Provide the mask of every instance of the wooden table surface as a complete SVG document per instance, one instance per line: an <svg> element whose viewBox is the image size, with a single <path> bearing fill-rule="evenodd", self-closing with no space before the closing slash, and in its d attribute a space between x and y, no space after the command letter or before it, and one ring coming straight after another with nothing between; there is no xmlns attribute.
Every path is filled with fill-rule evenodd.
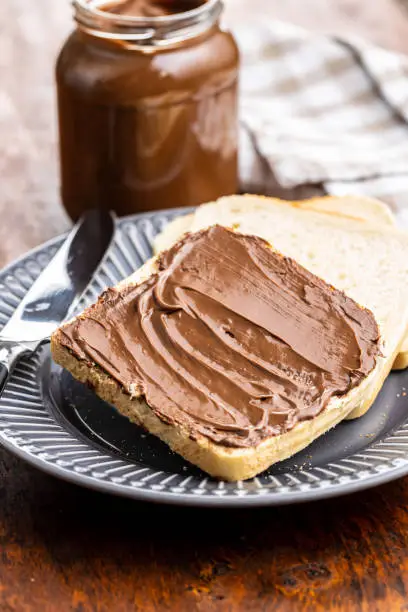
<svg viewBox="0 0 408 612"><path fill-rule="evenodd" d="M204 611L299 611L338 610L367 612L408 610L408 478L343 499L307 504L296 507L242 511L189 510L139 504L90 492L48 477L0 449L0 612L39 612ZM0 0L0 265L65 229L70 225L59 203L57 174L53 68L56 52L72 26L68 0ZM408 10L395 0L264 0L261 10L261 0L229 0L227 18L232 22L253 18L257 10L322 31L359 34L388 47L408 54Z"/></svg>

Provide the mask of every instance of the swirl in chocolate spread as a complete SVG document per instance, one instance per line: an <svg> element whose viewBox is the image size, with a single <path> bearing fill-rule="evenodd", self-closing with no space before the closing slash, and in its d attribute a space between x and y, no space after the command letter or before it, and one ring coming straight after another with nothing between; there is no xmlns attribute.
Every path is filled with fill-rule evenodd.
<svg viewBox="0 0 408 612"><path fill-rule="evenodd" d="M77 358L96 364L119 382L127 393L142 395L156 415L165 422L182 426L194 440L200 434L217 443L234 447L257 445L264 438L286 432L298 422L318 416L332 397L345 394L374 368L379 351L379 331L372 313L303 268L293 260L275 252L261 238L237 234L218 225L187 236L159 257L159 272L141 284L108 290L99 301L79 318L63 328L63 342Z"/></svg>

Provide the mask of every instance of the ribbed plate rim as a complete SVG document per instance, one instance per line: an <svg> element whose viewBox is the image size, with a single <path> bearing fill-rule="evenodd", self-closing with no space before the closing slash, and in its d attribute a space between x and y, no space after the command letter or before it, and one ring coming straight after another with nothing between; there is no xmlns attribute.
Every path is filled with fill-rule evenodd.
<svg viewBox="0 0 408 612"><path fill-rule="evenodd" d="M70 482L103 492L114 494L138 500L181 505L223 507L272 506L297 503L339 496L381 485L408 474L408 448L408 444L400 442L397 446L407 448L394 458L384 458L384 462L369 466L370 469L350 469L354 479L339 475L336 480L323 477L305 484L300 490L291 490L290 486L280 486L277 490L261 485L255 491L245 492L238 488L243 485L236 484L235 493L229 493L223 488L232 486L227 483L221 483L210 493L201 495L185 491L153 490L148 484L141 486L129 486L76 471L72 467L66 467L38 455L12 436L9 429L3 421L6 399L0 399L0 442L5 448L31 465L47 473ZM65 235L61 235L46 242L13 261L0 271L0 285L16 270L34 258L47 254L60 244ZM148 222L187 213L192 209L174 209L128 216L117 220L119 236L127 227L134 226L139 233L138 222ZM76 438L71 428L66 428L47 411L42 397L38 395L40 391L40 382L34 387L34 383L27 378L25 384L21 383L22 394L30 392L38 403L37 409L41 410L40 403L47 418L54 418L54 425L57 424L82 447L86 443L79 433ZM389 446L406 434L408 440L408 415L407 421L383 440L367 446L369 449L379 444ZM39 367L39 357L35 356L28 362L15 372L24 379L24 367L30 368L32 372ZM4 305L0 295L0 315L4 317ZM105 459L110 453L100 451L100 456ZM112 457L117 461L126 462L126 458ZM358 457L358 453L345 459L353 462L353 457ZM89 444L89 448L96 452L95 447ZM11 409L15 410L19 406L13 405ZM288 473L288 479L294 476ZM259 482L258 478L250 482ZM376 452L393 452L377 450ZM154 472L155 468L148 468Z"/></svg>

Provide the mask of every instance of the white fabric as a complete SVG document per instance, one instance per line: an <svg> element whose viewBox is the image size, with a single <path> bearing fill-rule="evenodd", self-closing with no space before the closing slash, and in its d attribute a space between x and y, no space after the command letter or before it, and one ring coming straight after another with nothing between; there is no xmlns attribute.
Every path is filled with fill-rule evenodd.
<svg viewBox="0 0 408 612"><path fill-rule="evenodd" d="M276 189L276 183L290 194L301 185L315 185L334 195L361 194L377 197L389 203L402 221L408 220L408 58L373 46L358 40L346 41L305 31L292 25L276 22L264 22L250 28L244 27L234 30L241 52L241 127L240 160L242 189L272 194Z"/></svg>

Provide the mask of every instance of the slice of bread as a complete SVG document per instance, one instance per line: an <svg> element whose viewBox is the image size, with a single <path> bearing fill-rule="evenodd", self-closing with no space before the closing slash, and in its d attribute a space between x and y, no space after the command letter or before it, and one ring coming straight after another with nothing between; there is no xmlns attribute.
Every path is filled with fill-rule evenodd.
<svg viewBox="0 0 408 612"><path fill-rule="evenodd" d="M380 315L378 322L382 341L382 355L378 357L374 369L346 394L332 397L326 407L314 418L300 422L284 434L268 437L256 445L243 448L231 447L215 442L201 434L193 439L182 426L164 422L149 407L142 396L131 395L111 376L90 360L77 358L64 341L64 325L51 337L51 349L54 360L71 372L74 377L91 385L99 396L114 405L122 414L160 438L186 459L215 477L231 481L242 480L255 476L273 464L294 454L311 443L316 438L345 418L353 410L363 410L372 403L388 373L398 347L396 339L401 336L401 320L398 326L390 312L390 302L387 300L388 308L376 308ZM157 258L153 258L132 276L124 281L117 287L118 291L129 285L136 285L148 279L158 271ZM401 236L392 232L386 240L381 232L374 233L370 236L376 249L393 257L399 246L393 242L394 236ZM371 269L361 271L367 294L378 288ZM385 280L381 288L383 300L395 289L391 279ZM408 270L398 270L397 287L403 279L408 288ZM397 306L401 306L408 293L406 288L404 296L396 294ZM356 248L364 250L366 244L356 238ZM408 256L408 245L405 241L405 249ZM377 300L372 300L377 307Z"/></svg>
<svg viewBox="0 0 408 612"><path fill-rule="evenodd" d="M246 231L246 223L250 223L249 233L258 233L284 253L294 258L314 273L349 293L349 278L340 274L333 282L333 270L329 268L314 255L313 242L321 239L313 232L302 238L301 226L307 210L321 215L317 234L323 233L323 242L328 246L323 249L325 259L331 260L331 246L335 249L335 244L331 245L326 234L338 220L341 231L348 227L361 230L362 223L376 226L381 229L389 229L396 226L395 218L387 205L375 199L359 197L324 197L296 202L290 202L272 198L248 195L222 198L216 202L203 205L192 215L177 218L166 226L155 242L155 252L167 248L176 241L187 231L193 231L214 223L221 223L225 225L238 226ZM408 339L405 335L393 364L393 369L403 369L408 366ZM294 241L291 230L286 235L282 232L282 224L279 219L294 221L296 239ZM310 247L309 237L312 242L310 250L305 251L305 240ZM354 412L349 418L354 418L360 415Z"/></svg>
<svg viewBox="0 0 408 612"><path fill-rule="evenodd" d="M349 196L343 197L323 196L300 201L288 201L275 198L264 198L264 204L278 205L282 207L297 208L304 210L310 210L334 217L346 218L353 222L366 222L385 227L391 227L396 226L396 220L390 208L384 203L376 199L365 197L353 197ZM156 236L154 243L154 252L157 253L168 248L173 244L185 233L191 230L194 220L194 213L177 217L165 226L162 232Z"/></svg>

